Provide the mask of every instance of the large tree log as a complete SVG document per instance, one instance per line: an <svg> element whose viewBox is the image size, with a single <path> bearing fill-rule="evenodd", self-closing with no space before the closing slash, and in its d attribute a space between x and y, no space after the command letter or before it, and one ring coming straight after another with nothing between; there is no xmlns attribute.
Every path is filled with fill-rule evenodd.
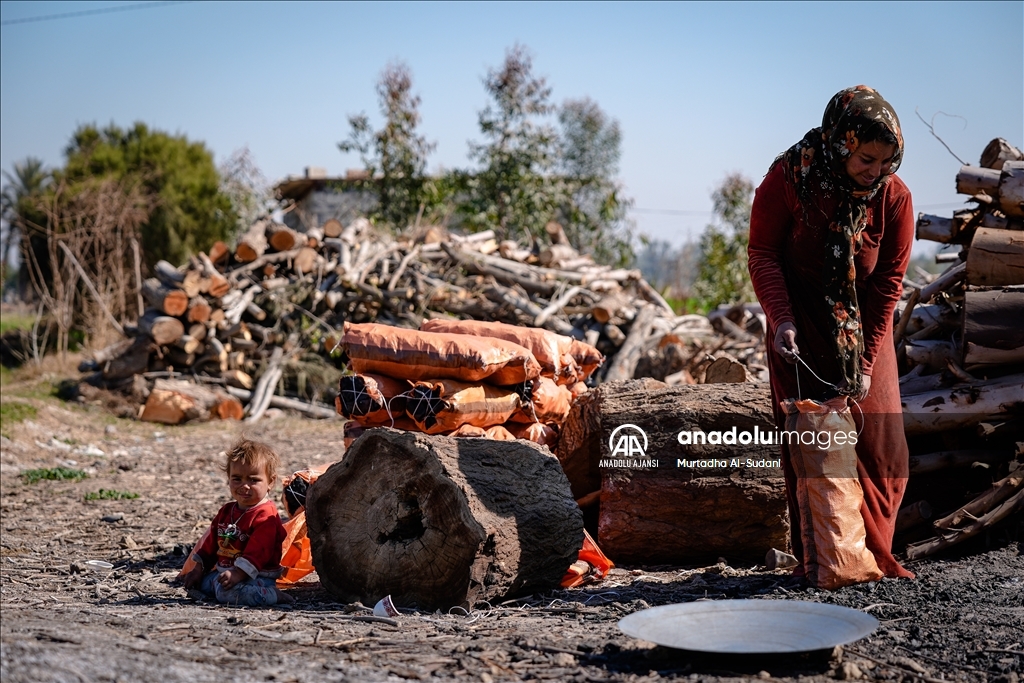
<svg viewBox="0 0 1024 683"><path fill-rule="evenodd" d="M243 263L248 263L254 261L264 253L268 245L266 233L267 233L268 221L264 220L260 220L255 222L239 240L235 252L235 256L237 260Z"/></svg>
<svg viewBox="0 0 1024 683"><path fill-rule="evenodd" d="M159 379L156 383L147 400L140 418L144 421L158 422L166 424L177 424L194 419L207 420L212 418L223 419L240 419L242 414L241 404L237 399L222 392L210 389L204 386L181 380L167 380Z"/></svg>
<svg viewBox="0 0 1024 683"><path fill-rule="evenodd" d="M1013 230L999 230L981 227L976 231L967 256L967 283L971 285L1003 286L1024 284L1024 232Z"/></svg>
<svg viewBox="0 0 1024 683"><path fill-rule="evenodd" d="M1019 419L1024 412L1024 374L1017 374L974 384L967 384L909 395L901 396L905 431L908 436L972 427L983 422L999 421L1005 419Z"/></svg>
<svg viewBox="0 0 1024 683"><path fill-rule="evenodd" d="M159 345L168 345L180 338L185 332L183 323L176 318L162 315L160 311L149 309L138 321L138 328L140 332L149 336Z"/></svg>
<svg viewBox="0 0 1024 683"><path fill-rule="evenodd" d="M774 431L768 384L725 384L669 387L652 379L603 384L578 399L563 427L557 454L578 499L601 487L599 545L614 561L662 564L695 562L719 556L756 559L771 547L786 548L788 532L784 487L777 444L680 444L680 433L705 432L757 432L763 441ZM613 435L623 424L639 427L647 437L646 459L658 461L658 468L617 468L606 466L624 459L619 448L622 436L635 432L626 427Z"/></svg>
<svg viewBox="0 0 1024 683"><path fill-rule="evenodd" d="M150 278L143 282L142 293L146 301L152 306L169 316L177 317L183 314L188 309L189 297L183 290L169 288L156 278Z"/></svg>
<svg viewBox="0 0 1024 683"><path fill-rule="evenodd" d="M964 363L968 365L989 363L1004 364L1024 362L1024 315L1024 289L1005 289L988 291L965 291L963 313Z"/></svg>
<svg viewBox="0 0 1024 683"><path fill-rule="evenodd" d="M485 600L493 603L508 596L556 587L568 566L575 560L583 540L582 516L555 458L532 442L459 439L379 428L368 430L351 446L342 461L330 467L308 491L306 513L314 563L323 587L345 600L372 604L389 593L396 605L430 610L472 606Z"/></svg>

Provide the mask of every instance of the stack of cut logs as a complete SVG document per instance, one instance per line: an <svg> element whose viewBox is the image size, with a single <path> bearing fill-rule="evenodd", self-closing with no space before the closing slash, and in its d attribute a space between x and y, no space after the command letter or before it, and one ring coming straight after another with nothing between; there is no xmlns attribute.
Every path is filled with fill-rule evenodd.
<svg viewBox="0 0 1024 683"><path fill-rule="evenodd" d="M140 317L136 326L126 328L128 338L96 353L82 368L90 385L124 390L145 406L141 419L170 423L214 417L258 417L269 407L292 409L322 418L336 414L329 406L338 393L340 329L344 323L376 323L415 329L431 319L476 319L544 329L589 343L610 358L590 383L651 373L674 383L699 383L718 376L734 381L763 378L763 355L759 350L759 309L737 308L705 316L678 316L637 271L600 266L571 248L560 225L549 224L550 247L530 250L510 241L497 243L491 230L462 237L436 227L421 228L413 238L402 240L375 231L365 218L344 227L336 219L303 234L268 220L259 221L240 237L234 251L221 242L180 268L161 261L139 288Z"/></svg>
<svg viewBox="0 0 1024 683"><path fill-rule="evenodd" d="M894 333L901 363L901 390L907 436L911 443L911 485L900 528L909 530L928 520L935 504L914 490L914 476L958 466L1005 474L984 494L932 524L940 536L909 545L908 558L921 557L971 537L1024 507L1024 465L1010 460L1022 454L1024 399L1024 153L1001 139L995 139L983 150L979 166L963 166L956 178L957 191L970 197L971 207L956 211L950 219L920 213L917 225L917 238L963 246L958 255L940 255L952 262L946 271L925 285L908 280Z"/></svg>

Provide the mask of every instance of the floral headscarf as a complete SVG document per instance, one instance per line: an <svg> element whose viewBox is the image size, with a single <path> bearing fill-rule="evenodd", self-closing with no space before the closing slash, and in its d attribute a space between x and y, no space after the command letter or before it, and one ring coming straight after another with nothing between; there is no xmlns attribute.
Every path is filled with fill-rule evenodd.
<svg viewBox="0 0 1024 683"><path fill-rule="evenodd" d="M834 216L824 216L828 221L824 262L824 297L832 322L832 336L847 394L859 393L862 382L861 359L864 347L861 317L855 287L854 254L859 246L867 217L867 204L886 183L900 165L904 147L899 121L894 109L874 89L861 85L838 92L825 109L821 127L810 130L801 141L782 154L776 163L783 163L787 171L787 178L794 186L806 220L811 209L816 207L816 197L836 195L841 199ZM845 165L852 154L859 148L864 131L880 123L891 132L897 141L897 148L888 173L882 175L869 187L861 187L847 174Z"/></svg>

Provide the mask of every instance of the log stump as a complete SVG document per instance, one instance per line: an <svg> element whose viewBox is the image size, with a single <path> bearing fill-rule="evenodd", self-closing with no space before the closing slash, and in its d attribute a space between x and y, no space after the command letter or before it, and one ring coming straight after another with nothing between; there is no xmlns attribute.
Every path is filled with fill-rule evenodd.
<svg viewBox="0 0 1024 683"><path fill-rule="evenodd" d="M325 588L343 600L373 604L389 593L396 605L431 610L474 604L556 587L570 564L575 561L583 540L582 516L556 459L537 445L524 441L499 442L427 435L384 428L369 429L353 443L342 460L329 468L309 491L306 512L314 565Z"/></svg>
<svg viewBox="0 0 1024 683"><path fill-rule="evenodd" d="M668 386L650 379L602 384L578 400L564 424L557 454L578 499L600 489L600 508L597 526L599 546L615 563L686 564L718 559L760 560L771 547L785 549L788 545L789 527L783 475L778 445L761 443L681 444L680 432L757 432L762 440L775 430L767 383ZM622 437L635 434L645 462L643 467L621 466L637 454L621 452ZM615 431L624 425L634 425L645 435L628 428Z"/></svg>

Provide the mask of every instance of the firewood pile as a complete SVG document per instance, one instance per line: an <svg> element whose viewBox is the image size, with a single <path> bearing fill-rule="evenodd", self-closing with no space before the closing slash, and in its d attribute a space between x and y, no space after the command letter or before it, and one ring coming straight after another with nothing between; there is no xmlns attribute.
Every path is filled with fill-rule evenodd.
<svg viewBox="0 0 1024 683"><path fill-rule="evenodd" d="M140 287L138 324L125 330L127 338L96 353L81 365L90 386L119 390L141 405L140 419L171 423L218 417L257 418L270 407L298 410L315 417L337 416L330 405L337 396L344 358L340 343L342 325L374 323L415 330L431 320L483 320L547 330L599 349L610 361L590 376L589 384L650 374L677 384L764 378L760 309L735 308L705 316L678 316L638 271L600 265L574 251L558 223L549 224L550 247L528 249L510 241L498 244L491 230L460 237L435 226L421 229L413 239L397 239L374 230L367 219L358 219L346 227L334 219L304 234L268 220L260 220L241 236L233 250L221 242L180 268L161 261Z"/></svg>
<svg viewBox="0 0 1024 683"><path fill-rule="evenodd" d="M908 546L908 557L915 560L971 537L1024 507L1024 463L1013 461L1022 459L1024 392L1024 153L1001 139L995 139L983 150L979 166L963 166L956 177L957 191L970 197L971 207L954 212L951 218L918 214L917 238L963 246L958 254L941 255L951 263L944 273L923 284L907 279L894 334L901 365L900 383L906 431L911 447L911 490L917 478L932 491L921 491L901 513L900 530L922 529L930 536L929 521L938 535ZM924 497L942 497L941 486L932 481L934 473L944 472L948 481L951 467L986 472L997 481L991 488L952 513L932 522L931 511L943 512L948 504Z"/></svg>

